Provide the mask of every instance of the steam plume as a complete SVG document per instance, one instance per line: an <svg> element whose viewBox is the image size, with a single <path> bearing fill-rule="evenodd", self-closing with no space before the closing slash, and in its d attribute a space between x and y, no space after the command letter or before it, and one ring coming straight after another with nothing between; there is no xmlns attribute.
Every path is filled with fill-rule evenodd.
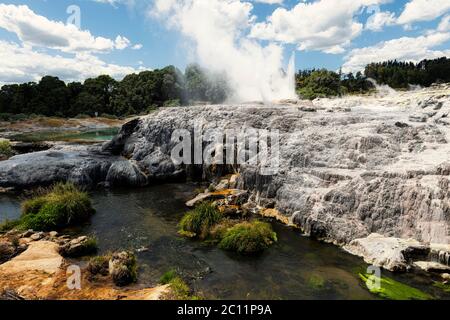
<svg viewBox="0 0 450 320"><path fill-rule="evenodd" d="M198 63L214 72L226 72L234 93L233 101L271 101L283 99L295 99L295 72L294 57L291 58L287 72L283 71L283 53L284 49L280 44L270 43L264 46L256 40L248 36L249 27L253 24L256 18L251 13L253 7L251 3L238 0L155 0L151 15L166 22L168 27L179 31L193 44L196 58Z"/></svg>

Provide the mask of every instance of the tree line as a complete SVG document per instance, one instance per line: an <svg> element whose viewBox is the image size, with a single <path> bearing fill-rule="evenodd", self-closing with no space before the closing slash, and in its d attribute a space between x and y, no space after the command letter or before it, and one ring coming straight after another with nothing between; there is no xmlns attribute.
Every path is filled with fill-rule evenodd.
<svg viewBox="0 0 450 320"><path fill-rule="evenodd" d="M324 69L316 70L307 70L299 71L296 75L297 91L300 96L307 99L314 99L318 97L327 97L358 93L365 93L375 89L374 85L371 79L375 81L379 84L384 84L396 89L406 89L413 85L418 85L424 87L428 87L434 83L445 83L450 82L450 58L443 57L432 60L424 60L418 63L393 61L389 61L378 63L372 63L366 66L364 72L351 73L345 74Z"/></svg>
<svg viewBox="0 0 450 320"><path fill-rule="evenodd" d="M380 84L385 84L398 89L407 88L411 85L419 85L425 87L427 87L435 83L443 82L442 83L450 82L450 59L445 57L444 57L432 60L423 60L416 64L410 62L388 61L380 63L374 63L367 65L364 72L366 77L374 79Z"/></svg>
<svg viewBox="0 0 450 320"><path fill-rule="evenodd" d="M84 83L76 82L66 83L58 78L51 76L44 76L38 83L34 82L4 85L0 91L0 114L5 115L32 114L48 116L73 117L83 115L89 116L104 115L125 116L146 113L159 107L184 105L198 101L216 103L223 102L230 92L225 75L211 73L196 65L189 65L186 69L184 74L172 65L165 68L128 75L121 81L117 81L107 75L103 75L85 80Z"/></svg>
<svg viewBox="0 0 450 320"><path fill-rule="evenodd" d="M197 102L218 103L224 102L231 93L231 89L225 74L212 73L194 64L186 67L184 73L173 66L160 69L127 75L123 80L117 81L106 74L80 82L71 82L67 84L57 77L45 76L38 82L4 85L0 91L0 119L13 115L37 115L66 117L104 115L123 116L147 113L159 107L186 105ZM386 84L394 88L406 88L410 85L428 86L437 82L450 82L450 59L444 57L433 60L424 60L416 64L407 62L390 61L368 64L363 72L345 74L324 69L299 71L296 75L296 85L299 96L308 99L369 92L375 88L369 78L381 84Z"/></svg>

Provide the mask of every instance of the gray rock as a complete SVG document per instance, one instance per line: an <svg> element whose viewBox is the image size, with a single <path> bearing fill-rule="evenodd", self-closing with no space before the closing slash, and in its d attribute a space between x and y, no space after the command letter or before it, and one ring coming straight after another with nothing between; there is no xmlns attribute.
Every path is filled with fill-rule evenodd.
<svg viewBox="0 0 450 320"><path fill-rule="evenodd" d="M97 252L97 247L91 243L92 239L86 236L82 236L75 239L64 241L58 240L57 243L60 244L60 252L63 256L76 258L79 257L91 255Z"/></svg>
<svg viewBox="0 0 450 320"><path fill-rule="evenodd" d="M376 266L384 268L391 271L406 271L411 267L411 263L405 253L405 252L409 254L411 259L411 251L426 249L418 241L411 239L407 240L403 239L385 237L378 234L372 234L366 238L358 239L354 240L344 247L345 250L364 259L366 263Z"/></svg>
<svg viewBox="0 0 450 320"><path fill-rule="evenodd" d="M418 268L427 272L444 274L450 272L450 267L436 262L430 261L416 261L415 263L414 261L414 266Z"/></svg>
<svg viewBox="0 0 450 320"><path fill-rule="evenodd" d="M106 182L111 186L143 186L147 184L147 179L144 173L142 173L136 165L129 161L124 160L113 163L110 168L106 177Z"/></svg>
<svg viewBox="0 0 450 320"><path fill-rule="evenodd" d="M59 181L70 181L83 186L94 186L99 182L104 181L110 165L116 159L110 155L99 152L99 147L85 146L76 147L64 146L45 151L15 156L6 161L0 162L0 187L23 189L38 186L47 186Z"/></svg>
<svg viewBox="0 0 450 320"><path fill-rule="evenodd" d="M136 265L136 258L132 253L128 252L121 252L113 254L109 262L109 272L114 282L118 286L125 286L131 284L137 280Z"/></svg>
<svg viewBox="0 0 450 320"><path fill-rule="evenodd" d="M0 243L0 264L5 262L11 259L16 253L16 247L10 243L11 242L1 240Z"/></svg>
<svg viewBox="0 0 450 320"><path fill-rule="evenodd" d="M31 240L36 241L43 239L45 236L44 232L39 232L32 234L30 237Z"/></svg>

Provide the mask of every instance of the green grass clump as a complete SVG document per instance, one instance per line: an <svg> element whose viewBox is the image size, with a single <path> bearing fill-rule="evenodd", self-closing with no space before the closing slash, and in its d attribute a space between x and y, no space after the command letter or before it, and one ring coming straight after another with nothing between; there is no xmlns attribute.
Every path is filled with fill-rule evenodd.
<svg viewBox="0 0 450 320"><path fill-rule="evenodd" d="M52 189L48 190L42 194L32 198L23 202L22 207L22 215L20 225L23 229L32 229L36 231L47 231L56 230L81 223L87 220L94 212L90 199L87 193L81 191L74 185L70 183L58 183Z"/></svg>
<svg viewBox="0 0 450 320"><path fill-rule="evenodd" d="M168 282L165 283L161 282L161 284L168 284L170 287L170 292L164 295L163 300L199 300L203 299L200 296L192 295L192 291L186 282L179 276L174 271L170 271L164 274L162 278ZM167 279L171 278L170 281Z"/></svg>
<svg viewBox="0 0 450 320"><path fill-rule="evenodd" d="M0 155L3 155L7 157L11 157L14 153L9 140L1 139L0 140Z"/></svg>
<svg viewBox="0 0 450 320"><path fill-rule="evenodd" d="M267 223L259 221L252 221L250 222L244 222L237 224L226 231L224 237L219 243L219 247L225 250L234 251L241 254L252 254L261 252L266 249L272 244L277 241L277 236L270 225Z"/></svg>
<svg viewBox="0 0 450 320"><path fill-rule="evenodd" d="M359 276L364 282L371 293L376 294L381 297L385 299L396 300L429 300L433 298L430 295L417 289L401 283L389 278L383 277L379 278L374 275L360 273ZM376 283L380 283L379 287L372 285Z"/></svg>
<svg viewBox="0 0 450 320"><path fill-rule="evenodd" d="M176 271L172 269L166 272L162 275L160 279L160 283L164 285L168 284L174 279L178 276Z"/></svg>
<svg viewBox="0 0 450 320"><path fill-rule="evenodd" d="M202 203L193 210L189 212L184 216L179 224L179 232L181 235L193 238L198 238L205 239L209 233L210 228L222 220L222 216L215 206L209 202Z"/></svg>

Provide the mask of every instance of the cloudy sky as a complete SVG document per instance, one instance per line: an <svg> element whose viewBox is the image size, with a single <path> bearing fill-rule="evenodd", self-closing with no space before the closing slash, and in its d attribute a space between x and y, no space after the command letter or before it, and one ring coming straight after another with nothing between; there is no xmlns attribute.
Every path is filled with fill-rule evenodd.
<svg viewBox="0 0 450 320"><path fill-rule="evenodd" d="M172 64L182 69L189 63L195 61L210 67L229 69L235 68L237 72L253 72L267 65L286 67L290 56L295 52L296 68L326 67L330 69L359 70L369 62L390 59L418 61L424 59L450 55L450 0L222 0L14 0L0 2L0 83L34 81L47 74L56 75L67 81L80 80L100 74L109 74L119 79L126 74L145 69L153 69Z"/></svg>

